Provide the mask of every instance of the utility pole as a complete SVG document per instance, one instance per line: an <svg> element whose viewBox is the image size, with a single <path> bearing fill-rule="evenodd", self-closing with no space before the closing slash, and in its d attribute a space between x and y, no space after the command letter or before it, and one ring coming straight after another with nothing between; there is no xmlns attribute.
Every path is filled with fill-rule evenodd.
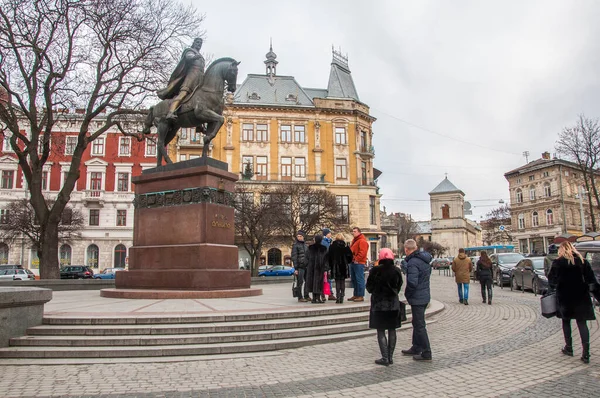
<svg viewBox="0 0 600 398"><path fill-rule="evenodd" d="M530 163L528 161L528 156L529 158L530 153L529 151L525 151L522 153L526 160L526 163Z"/></svg>
<svg viewBox="0 0 600 398"><path fill-rule="evenodd" d="M584 190L582 186L579 186L578 189L578 195L577 195L579 200L580 212L581 222L582 234L585 234L586 232L585 220L585 216L583 204L583 195L588 193Z"/></svg>
<svg viewBox="0 0 600 398"><path fill-rule="evenodd" d="M562 177L562 168L560 164L559 165L559 174L560 196L560 200L562 212L562 218L563 222L562 229L562 234L567 233L567 224L565 207L564 200L563 186Z"/></svg>

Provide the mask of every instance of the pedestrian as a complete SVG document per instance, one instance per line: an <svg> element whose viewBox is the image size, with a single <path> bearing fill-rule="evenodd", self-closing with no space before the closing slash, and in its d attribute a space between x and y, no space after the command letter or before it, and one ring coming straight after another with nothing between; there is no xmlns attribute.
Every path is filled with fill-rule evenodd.
<svg viewBox="0 0 600 398"><path fill-rule="evenodd" d="M426 308L430 301L430 284L431 268L430 264L432 257L427 251L419 251L416 242L412 239L407 239L404 244L404 249L406 256L406 281L405 296L411 308L413 332L412 333L412 347L407 350L402 350L402 354L413 356L413 359L419 361L432 359L432 354L429 340L426 328L425 315Z"/></svg>
<svg viewBox="0 0 600 398"><path fill-rule="evenodd" d="M486 302L486 290L487 292L487 302L490 306L492 303L492 295L493 275L492 264L491 260L487 254L487 252L483 251L476 265L477 267L477 277L480 282L481 286L481 292L484 305Z"/></svg>
<svg viewBox="0 0 600 398"><path fill-rule="evenodd" d="M364 274L367 261L367 256L369 245L365 237L361 232L360 228L354 227L352 231L354 237L350 247L353 255L353 259L350 268L351 276L353 283L353 296L347 300L349 301L360 302L364 302L365 283Z"/></svg>
<svg viewBox="0 0 600 398"><path fill-rule="evenodd" d="M307 256L306 256L308 248L304 236L304 231L299 230L296 236L296 242L293 244L291 256L293 265L295 269L294 273L297 277L297 282L298 302L306 302L310 301L310 298L308 290L308 285L306 282L306 274L308 262Z"/></svg>
<svg viewBox="0 0 600 398"><path fill-rule="evenodd" d="M591 266L574 247L571 242L566 241L561 243L558 249L558 258L553 261L548 278L550 287L555 288L557 303L557 317L562 319L562 325L565 342L565 347L561 350L564 355L573 356L573 350L571 330L571 320L575 318L582 343L582 352L581 361L587 364L590 358L590 339L587 321L596 319L590 295L590 286L596 286L597 282Z"/></svg>
<svg viewBox="0 0 600 398"><path fill-rule="evenodd" d="M319 234L314 237L314 243L308 247L307 256L307 271L306 282L308 285L308 291L313 294L311 303L315 304L325 302L322 297L324 290L324 284L325 274L328 270L328 251L326 247L321 244L323 236Z"/></svg>
<svg viewBox="0 0 600 398"><path fill-rule="evenodd" d="M455 282L457 283L459 300L460 304L468 305L470 277L473 267L471 259L467 257L463 248L460 248L458 256L453 259L452 264L452 270L455 274Z"/></svg>
<svg viewBox="0 0 600 398"><path fill-rule="evenodd" d="M548 255L545 256L544 261L544 272L546 276L547 277L548 277L553 261L557 259L558 257L558 245L553 243L554 244L549 245L548 250Z"/></svg>
<svg viewBox="0 0 600 398"><path fill-rule="evenodd" d="M352 253L345 241L343 234L338 233L329 248L328 258L331 277L335 280L336 294L336 303L342 304L345 296L345 281L349 276L349 265L352 260Z"/></svg>
<svg viewBox="0 0 600 398"><path fill-rule="evenodd" d="M398 296L403 283L402 272L394 265L394 253L388 248L380 249L379 256L379 265L372 268L369 274L366 285L367 291L371 293L371 303L369 319L369 328L377 330L377 338L382 358L375 360L375 364L386 366L393 364L393 355L396 344L396 329L400 327L400 302Z"/></svg>
<svg viewBox="0 0 600 398"><path fill-rule="evenodd" d="M332 242L333 241L332 236L333 235L330 229L326 228L325 227L322 231L323 235L322 245L328 248L329 249ZM328 296L328 300L332 301L334 300L338 301L334 293L333 283L334 279L328 278L328 282L330 286L331 290L331 294Z"/></svg>

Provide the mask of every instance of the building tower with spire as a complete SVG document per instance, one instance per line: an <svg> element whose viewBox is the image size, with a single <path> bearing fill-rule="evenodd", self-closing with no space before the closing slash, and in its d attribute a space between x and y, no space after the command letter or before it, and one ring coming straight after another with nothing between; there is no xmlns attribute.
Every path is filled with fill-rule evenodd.
<svg viewBox="0 0 600 398"><path fill-rule="evenodd" d="M271 39L270 43L270 47L269 51L266 55L266 59L264 62L266 66L266 74L270 77L272 77L276 75L276 68L278 63L277 59L276 61L277 55L273 52L272 41Z"/></svg>

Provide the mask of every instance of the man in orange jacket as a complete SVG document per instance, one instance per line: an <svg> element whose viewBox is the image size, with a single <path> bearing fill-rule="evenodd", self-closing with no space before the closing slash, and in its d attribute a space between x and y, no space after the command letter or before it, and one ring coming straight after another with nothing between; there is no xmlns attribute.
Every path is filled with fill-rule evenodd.
<svg viewBox="0 0 600 398"><path fill-rule="evenodd" d="M354 294L348 301L360 302L364 302L365 286L365 280L364 278L365 266L367 259L367 255L369 248L369 244L359 228L358 227L354 227L352 232L354 237L351 245L351 249L353 256L353 262L349 265L351 278L353 284Z"/></svg>

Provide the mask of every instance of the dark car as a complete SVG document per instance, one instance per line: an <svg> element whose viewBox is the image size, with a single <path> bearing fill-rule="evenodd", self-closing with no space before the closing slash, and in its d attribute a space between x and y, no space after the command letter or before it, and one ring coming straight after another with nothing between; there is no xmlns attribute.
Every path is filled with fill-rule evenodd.
<svg viewBox="0 0 600 398"><path fill-rule="evenodd" d="M86 266L66 266L60 269L60 279L89 279L93 278L94 273L90 267Z"/></svg>
<svg viewBox="0 0 600 398"><path fill-rule="evenodd" d="M449 269L451 265L451 262L446 258L436 258L431 261L430 266L431 264L432 269L436 270L441 269Z"/></svg>
<svg viewBox="0 0 600 398"><path fill-rule="evenodd" d="M510 283L511 274L513 269L519 261L525 258L522 254L516 253L499 253L493 254L490 257L492 264L494 279L495 283L499 286L503 286L508 283Z"/></svg>
<svg viewBox="0 0 600 398"><path fill-rule="evenodd" d="M600 241L589 241L585 242L576 243L575 247L590 264L595 275L597 280L600 280Z"/></svg>
<svg viewBox="0 0 600 398"><path fill-rule="evenodd" d="M544 257L528 257L520 261L519 261L512 271L511 278L511 290L530 289L536 294L540 294L548 289L548 280L544 272Z"/></svg>

